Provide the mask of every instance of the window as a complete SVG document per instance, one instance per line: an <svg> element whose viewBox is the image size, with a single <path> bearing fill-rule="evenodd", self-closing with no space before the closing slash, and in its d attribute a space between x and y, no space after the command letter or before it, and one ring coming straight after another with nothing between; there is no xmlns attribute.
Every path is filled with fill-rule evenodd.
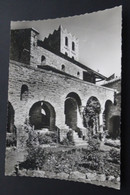
<svg viewBox="0 0 130 195"><path fill-rule="evenodd" d="M28 96L28 86L26 85L22 85L21 89L20 100L27 100Z"/></svg>
<svg viewBox="0 0 130 195"><path fill-rule="evenodd" d="M68 54L69 53L65 52L65 55L68 56Z"/></svg>
<svg viewBox="0 0 130 195"><path fill-rule="evenodd" d="M37 38L35 34L33 40L33 45L34 47L37 46Z"/></svg>
<svg viewBox="0 0 130 195"><path fill-rule="evenodd" d="M65 65L61 65L63 66L61 67L62 71L65 71Z"/></svg>
<svg viewBox="0 0 130 195"><path fill-rule="evenodd" d="M68 37L65 37L65 45L68 46Z"/></svg>
<svg viewBox="0 0 130 195"><path fill-rule="evenodd" d="M72 50L75 51L75 44L76 43L72 42Z"/></svg>
<svg viewBox="0 0 130 195"><path fill-rule="evenodd" d="M80 72L77 72L77 76L81 75L80 74Z"/></svg>
<svg viewBox="0 0 130 195"><path fill-rule="evenodd" d="M46 59L44 55L42 55L41 58L41 65L45 65L46 63Z"/></svg>

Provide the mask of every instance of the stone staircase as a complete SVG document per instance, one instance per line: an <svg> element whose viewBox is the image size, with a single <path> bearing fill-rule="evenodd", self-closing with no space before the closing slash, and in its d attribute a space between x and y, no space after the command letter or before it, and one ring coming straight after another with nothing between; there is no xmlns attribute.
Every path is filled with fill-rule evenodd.
<svg viewBox="0 0 130 195"><path fill-rule="evenodd" d="M87 146L87 144L88 146L87 141L84 140L78 136L78 133L73 130L73 139L76 146Z"/></svg>

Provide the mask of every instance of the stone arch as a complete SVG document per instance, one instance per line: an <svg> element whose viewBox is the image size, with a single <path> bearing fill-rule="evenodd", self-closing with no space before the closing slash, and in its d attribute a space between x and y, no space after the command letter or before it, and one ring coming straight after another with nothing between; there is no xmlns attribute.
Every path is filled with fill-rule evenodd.
<svg viewBox="0 0 130 195"><path fill-rule="evenodd" d="M79 112L81 104L81 100L78 94L77 94L73 92L69 93L66 97L65 104L64 112L65 116L65 123L68 127L74 129L72 130L77 130L78 126L78 122Z"/></svg>
<svg viewBox="0 0 130 195"><path fill-rule="evenodd" d="M100 131L100 121L99 117L101 110L101 106L99 101L95 96L91 96L88 100L85 108L84 109L83 113L84 127L88 128L90 131L90 132L92 135L95 134Z"/></svg>
<svg viewBox="0 0 130 195"><path fill-rule="evenodd" d="M111 110L112 105L112 101L111 100L107 100L105 103L105 108L103 114L103 121L104 125L103 123L103 129L105 130L109 130L110 124Z"/></svg>
<svg viewBox="0 0 130 195"><path fill-rule="evenodd" d="M46 128L50 130L51 131L55 130L56 126L55 128L55 124L56 116L55 111L53 107L49 102L43 101L39 101L35 103L34 103L31 108L29 112L29 121L31 126L34 126L35 131L36 130L40 130Z"/></svg>
<svg viewBox="0 0 130 195"><path fill-rule="evenodd" d="M111 117L110 120L110 126L109 133L111 138L115 139L119 137L120 135L120 116L119 115L115 115Z"/></svg>
<svg viewBox="0 0 130 195"><path fill-rule="evenodd" d="M28 96L29 89L28 91L28 86L24 84L25 85L22 85L21 89L20 100L27 100Z"/></svg>
<svg viewBox="0 0 130 195"><path fill-rule="evenodd" d="M15 133L15 127L14 122L15 112L13 107L11 103L9 101L8 103L8 113L7 126L7 132L10 133Z"/></svg>
<svg viewBox="0 0 130 195"><path fill-rule="evenodd" d="M8 107L7 122L7 127L6 132L7 130L6 137L6 145L7 147L16 146L17 143L16 138L16 132L17 134L16 129L14 122L15 112L13 107L11 103L9 101L8 103Z"/></svg>
<svg viewBox="0 0 130 195"><path fill-rule="evenodd" d="M80 108L81 104L81 100L78 94L74 92L70 92L66 97L67 98L74 98L76 101L78 105L78 108Z"/></svg>

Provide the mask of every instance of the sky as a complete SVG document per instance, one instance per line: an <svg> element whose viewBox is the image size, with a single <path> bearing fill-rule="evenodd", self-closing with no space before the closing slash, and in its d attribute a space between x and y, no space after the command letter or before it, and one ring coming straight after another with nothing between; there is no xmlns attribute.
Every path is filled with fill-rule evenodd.
<svg viewBox="0 0 130 195"><path fill-rule="evenodd" d="M11 21L11 29L34 28L40 32L39 39L44 40L45 36L46 37L56 29L57 30L60 25L73 35L75 35L79 40L79 61L85 65L97 71L107 77L115 73L116 76L120 76L121 72L121 44L122 36L121 38L122 24L122 6L118 6L120 7L115 7L111 9L107 9L105 10L82 15L78 15L70 17L58 18L54 19L31 21Z"/></svg>

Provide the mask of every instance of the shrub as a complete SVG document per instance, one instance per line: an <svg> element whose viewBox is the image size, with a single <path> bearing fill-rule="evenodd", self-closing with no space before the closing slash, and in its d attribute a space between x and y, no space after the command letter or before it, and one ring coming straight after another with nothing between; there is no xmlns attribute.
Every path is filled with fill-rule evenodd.
<svg viewBox="0 0 130 195"><path fill-rule="evenodd" d="M7 136L6 139L6 145L7 147L16 146L16 135L15 135L12 133L10 134L5 135Z"/></svg>
<svg viewBox="0 0 130 195"><path fill-rule="evenodd" d="M112 162L116 163L120 163L120 152L114 149L111 149L109 153L110 157L112 160Z"/></svg>
<svg viewBox="0 0 130 195"><path fill-rule="evenodd" d="M38 138L39 144L46 144L57 143L58 136L57 135L55 132L48 132L50 133L42 134L38 134Z"/></svg>
<svg viewBox="0 0 130 195"><path fill-rule="evenodd" d="M45 161L46 157L46 151L42 148L41 148L38 146L31 146L28 150L28 154L26 160L23 162L19 164L19 168L22 169L22 168L29 169L33 169L33 170L38 168L41 169Z"/></svg>
<svg viewBox="0 0 130 195"><path fill-rule="evenodd" d="M91 150L95 151L98 150L99 150L100 144L99 140L95 138L92 138L88 140L89 148L90 146Z"/></svg>
<svg viewBox="0 0 130 195"><path fill-rule="evenodd" d="M73 134L72 130L68 130L70 131L67 133L67 138L70 143L73 142Z"/></svg>
<svg viewBox="0 0 130 195"><path fill-rule="evenodd" d="M60 143L63 145L68 145L66 146L70 145L74 145L73 135L73 131L71 130L69 130L67 134L67 137L63 139Z"/></svg>
<svg viewBox="0 0 130 195"><path fill-rule="evenodd" d="M63 146L64 145L68 146L70 143L68 139L66 138L62 138L64 139L60 142Z"/></svg>

